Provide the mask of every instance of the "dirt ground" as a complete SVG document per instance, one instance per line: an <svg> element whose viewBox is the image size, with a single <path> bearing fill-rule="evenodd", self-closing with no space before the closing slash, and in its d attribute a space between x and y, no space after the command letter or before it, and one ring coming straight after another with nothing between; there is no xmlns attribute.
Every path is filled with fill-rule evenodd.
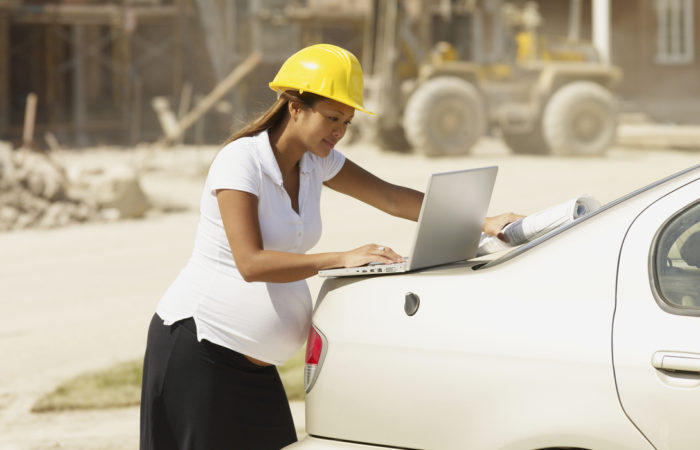
<svg viewBox="0 0 700 450"><path fill-rule="evenodd" d="M68 153L62 157L73 165L94 165L134 163L144 167L142 187L154 202L183 208L179 213L149 215L146 219L79 225L45 231L31 230L0 234L0 312L0 355L0 449L125 449L138 447L138 408L33 415L29 410L34 401L66 379L84 371L104 368L120 361L141 357L144 349L146 329L159 298L184 265L191 251L198 218L197 209L205 172L217 148L185 147L152 152L143 147L131 150L101 149ZM499 172L490 208L490 214L508 211L530 213L583 194L590 194L605 204L631 191L700 162L700 153L656 148L635 149L616 146L605 157L580 159L512 155L499 139L484 138L470 156L430 159L419 156L382 152L366 144L341 147L347 156L376 174L392 182L423 190L429 173L498 164ZM313 251L349 249L372 241L389 246L404 254L408 252L414 224L385 215L351 199L327 190L323 195L324 235ZM293 405L298 433L304 433L303 401ZM313 294L319 290L322 281L316 277L308 280Z"/></svg>

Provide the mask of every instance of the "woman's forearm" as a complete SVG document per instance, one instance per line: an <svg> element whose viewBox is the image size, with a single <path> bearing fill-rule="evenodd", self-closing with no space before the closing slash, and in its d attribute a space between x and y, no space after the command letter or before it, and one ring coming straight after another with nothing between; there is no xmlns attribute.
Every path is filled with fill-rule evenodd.
<svg viewBox="0 0 700 450"><path fill-rule="evenodd" d="M238 267L239 272L246 281L274 282L279 283L298 281L316 275L319 270L329 268L339 267L343 265L342 252L332 252L312 254L300 254L268 250L261 250L243 258Z"/></svg>
<svg viewBox="0 0 700 450"><path fill-rule="evenodd" d="M417 221L419 217L424 195L423 193L406 187L394 185L393 188L393 199L391 209L384 211L394 216L408 219L413 221Z"/></svg>
<svg viewBox="0 0 700 450"><path fill-rule="evenodd" d="M260 250L242 254L236 260L239 264L239 271L246 281L286 282L297 281L315 275L319 270L340 267L356 267L375 262L388 264L403 261L403 257L389 247L371 243L348 251L311 254L298 254L274 251Z"/></svg>

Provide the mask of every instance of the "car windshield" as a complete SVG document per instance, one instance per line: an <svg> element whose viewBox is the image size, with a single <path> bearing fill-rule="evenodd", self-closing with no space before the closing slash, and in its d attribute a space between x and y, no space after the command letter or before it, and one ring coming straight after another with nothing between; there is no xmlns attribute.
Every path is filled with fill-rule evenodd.
<svg viewBox="0 0 700 450"><path fill-rule="evenodd" d="M523 253L545 241L555 236L568 230L573 227L626 201L644 192L685 174L698 169L700 165L697 165L657 181L649 185L634 191L609 203L602 206L602 207L591 213L579 218L568 224L558 228L530 242L521 245L508 252L503 255L484 263L473 266L474 270L491 267L509 260Z"/></svg>

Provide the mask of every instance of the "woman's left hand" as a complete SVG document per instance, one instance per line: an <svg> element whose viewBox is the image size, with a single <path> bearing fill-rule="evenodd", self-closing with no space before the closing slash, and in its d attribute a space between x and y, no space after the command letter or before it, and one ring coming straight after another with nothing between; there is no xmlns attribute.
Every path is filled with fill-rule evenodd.
<svg viewBox="0 0 700 450"><path fill-rule="evenodd" d="M483 227L484 232L489 235L495 236L507 243L507 239L502 232L502 229L509 224L525 217L525 216L513 213L505 213L495 216L486 218Z"/></svg>

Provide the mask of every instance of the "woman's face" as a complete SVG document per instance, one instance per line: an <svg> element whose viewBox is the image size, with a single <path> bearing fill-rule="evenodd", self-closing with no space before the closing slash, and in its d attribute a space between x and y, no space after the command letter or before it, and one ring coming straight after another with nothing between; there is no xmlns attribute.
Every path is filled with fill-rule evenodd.
<svg viewBox="0 0 700 450"><path fill-rule="evenodd" d="M321 157L326 157L344 135L354 115L354 108L331 99L321 99L312 107L306 107L298 111L298 119L299 135L307 150Z"/></svg>

